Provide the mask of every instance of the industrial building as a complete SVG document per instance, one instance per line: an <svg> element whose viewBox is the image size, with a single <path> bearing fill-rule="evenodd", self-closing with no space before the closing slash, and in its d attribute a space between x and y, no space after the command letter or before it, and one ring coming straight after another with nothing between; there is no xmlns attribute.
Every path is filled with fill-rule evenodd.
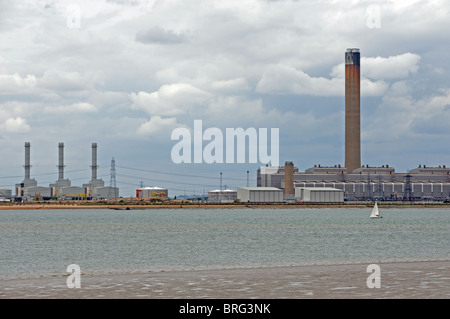
<svg viewBox="0 0 450 319"><path fill-rule="evenodd" d="M54 196L58 196L58 194L61 194L61 189L63 188L67 188L71 186L71 181L67 179L64 179L64 143L59 143L58 146L58 180L54 183L49 185L52 190L52 195Z"/></svg>
<svg viewBox="0 0 450 319"><path fill-rule="evenodd" d="M71 181L64 178L64 166L65 168L64 159L64 143L58 143L58 179L55 183L50 184L49 186L51 190L51 198L68 199L82 199L86 197L86 191L84 187L75 186L71 186Z"/></svg>
<svg viewBox="0 0 450 319"><path fill-rule="evenodd" d="M119 197L119 188L113 185L105 186L103 180L98 178L97 173L98 166L97 161L97 147L98 149L97 143L92 143L91 147L92 151L92 164L90 165L91 169L91 180L87 183L82 185L85 191L86 196L88 196L100 199L111 199ZM113 158L112 163L112 167L116 166L115 165L115 161Z"/></svg>
<svg viewBox="0 0 450 319"><path fill-rule="evenodd" d="M239 187L237 190L237 198L240 202L259 203L279 203L284 202L283 190L273 187Z"/></svg>
<svg viewBox="0 0 450 319"><path fill-rule="evenodd" d="M24 196L23 193L25 188L33 187L37 187L37 182L35 179L31 179L30 176L31 165L30 158L30 151L31 145L29 142L25 142L25 162L24 166L25 172L24 180L20 183L15 185L16 191L16 196L20 197Z"/></svg>
<svg viewBox="0 0 450 319"><path fill-rule="evenodd" d="M208 202L213 203L230 203L234 202L237 198L237 191L228 189L224 189L226 190L213 190L208 192Z"/></svg>
<svg viewBox="0 0 450 319"><path fill-rule="evenodd" d="M276 187L285 190L286 181L293 180L294 188L303 187L322 187L334 188L342 190L347 200L435 200L443 201L450 199L450 169L444 165L437 167L431 167L421 166L406 173L396 173L394 168L387 165L379 167L362 167L349 174L346 169L337 165L332 167L317 165L300 173L296 167L290 177L286 178L285 166L273 167L263 167L257 170L257 185L263 187Z"/></svg>
<svg viewBox="0 0 450 319"><path fill-rule="evenodd" d="M167 199L168 197L168 190L167 188L153 187L144 187L136 190L136 198L150 199L154 198Z"/></svg>
<svg viewBox="0 0 450 319"><path fill-rule="evenodd" d="M16 197L23 200L40 199L38 200L59 199L84 199L89 198L104 199L119 198L119 188L112 186L104 186L103 180L97 178L97 143L92 143L92 163L91 167L92 173L92 177L90 181L82 186L72 186L70 180L64 178L64 143L58 143L58 180L47 187L37 185L37 181L30 178L31 163L30 158L30 153L31 143L25 142L25 173L24 180L20 183L16 184ZM9 192L4 191L4 193L11 195Z"/></svg>
<svg viewBox="0 0 450 319"><path fill-rule="evenodd" d="M290 162L286 162L284 166L268 166L259 168L257 172L257 187L276 187L284 190L285 199L292 198L292 189L303 188L331 188L341 190L346 200L436 200L441 201L450 200L450 169L444 165L436 167L428 167L420 165L407 173L396 173L394 168L387 165L377 167L361 166L360 115L360 49L348 49L345 53L345 166L338 165L328 166L316 165L301 172Z"/></svg>
<svg viewBox="0 0 450 319"><path fill-rule="evenodd" d="M344 202L344 191L339 189L326 187L295 187L295 197L296 201L300 202L323 203L335 203Z"/></svg>
<svg viewBox="0 0 450 319"><path fill-rule="evenodd" d="M88 189L88 191L92 190L96 187L104 187L104 182L102 179L98 179L97 176L97 170L99 166L97 164L97 143L92 143L92 164L90 165L91 169L91 179L88 184L83 184L83 187Z"/></svg>
<svg viewBox="0 0 450 319"><path fill-rule="evenodd" d="M12 197L12 193L11 189L0 189L0 198L3 199L10 199Z"/></svg>

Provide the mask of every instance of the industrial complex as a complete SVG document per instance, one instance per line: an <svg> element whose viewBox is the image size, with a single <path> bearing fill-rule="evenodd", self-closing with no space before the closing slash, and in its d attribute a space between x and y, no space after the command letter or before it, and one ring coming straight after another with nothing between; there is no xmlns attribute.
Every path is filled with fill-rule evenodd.
<svg viewBox="0 0 450 319"><path fill-rule="evenodd" d="M360 49L352 48L345 51L345 165L323 166L319 164L302 172L290 161L285 162L284 166L266 166L258 168L256 187L248 187L248 170L247 174L247 187L238 187L237 190L225 189L212 190L208 192L208 203L280 203L284 202L291 203L303 202L308 203L337 203L348 201L450 201L450 168L443 165L436 167L428 167L422 164L406 173L399 173L387 164L377 167L361 166L360 94ZM72 186L70 180L64 177L64 143L58 143L59 160L58 165L58 180L46 187L38 185L37 180L30 178L30 142L25 142L25 173L24 180L15 186L15 197L10 189L0 189L0 199L9 198L18 201L58 199L119 199L119 189L115 184L115 162L113 158L111 168L111 186L105 186L103 180L97 178L97 143L92 143L92 179L81 186ZM136 198L140 200L169 200L169 193L167 188L153 187L136 188Z"/></svg>
<svg viewBox="0 0 450 319"><path fill-rule="evenodd" d="M15 197L10 189L0 189L0 197L4 199L13 199L13 201L48 200L52 199L59 200L88 199L110 199L119 197L119 188L113 185L105 186L103 180L97 178L97 143L92 143L92 165L91 163L92 176L91 180L87 183L80 186L72 186L70 180L64 178L64 143L58 143L58 154L59 158L58 165L58 180L51 184L47 187L43 186L38 186L38 182L30 177L31 168L30 153L31 143L25 142L25 163L24 165L25 173L23 181L15 185ZM114 158L112 161L112 168L114 165Z"/></svg>
<svg viewBox="0 0 450 319"><path fill-rule="evenodd" d="M391 200L414 201L420 200L431 201L448 201L450 197L450 169L444 165L437 167L428 167L424 165L405 173L396 173L394 168L386 164L378 167L361 166L360 113L360 50L351 48L345 52L345 167L340 165L328 166L315 165L304 172L299 172L292 162L286 162L285 166L276 167L268 166L259 168L257 172L257 187L275 187L284 190L284 200L317 201L328 201L335 197L338 201L349 200L359 201L364 200ZM327 195L317 198L306 194L316 189L326 190ZM334 197L333 190L341 191L344 196Z"/></svg>

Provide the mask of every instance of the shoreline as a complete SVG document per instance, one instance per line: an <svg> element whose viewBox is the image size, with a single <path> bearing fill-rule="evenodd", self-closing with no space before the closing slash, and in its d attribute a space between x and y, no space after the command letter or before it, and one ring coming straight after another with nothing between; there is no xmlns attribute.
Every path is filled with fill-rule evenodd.
<svg viewBox="0 0 450 319"><path fill-rule="evenodd" d="M287 266L269 266L265 267L199 270L176 270L153 272L122 273L95 275L81 275L81 289L68 289L66 283L67 275L29 279L13 279L1 280L0 291L0 299L18 298L49 299L110 299L114 298L127 299L178 299L182 298L207 299L266 299L312 299L333 298L338 299L355 298L370 299L374 298L417 299L429 298L444 299L450 298L450 260L379 262L381 284L381 288L369 288L366 283L370 274L367 269L368 264L363 263Z"/></svg>
<svg viewBox="0 0 450 319"><path fill-rule="evenodd" d="M143 204L127 203L93 203L79 202L57 203L38 203L33 202L29 203L0 203L0 210L27 210L50 209L103 209L126 210L168 209L256 209L284 209L339 208L362 208L373 207L373 203L369 202L328 203L234 203L226 204L204 203L147 203ZM429 208L450 209L450 203L406 203L384 202L378 202L378 206L383 209L396 208L419 208L417 209Z"/></svg>

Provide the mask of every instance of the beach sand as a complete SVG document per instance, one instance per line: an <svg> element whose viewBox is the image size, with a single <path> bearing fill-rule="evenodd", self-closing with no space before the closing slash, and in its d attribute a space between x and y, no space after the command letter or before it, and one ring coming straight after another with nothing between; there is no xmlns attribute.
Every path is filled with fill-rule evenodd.
<svg viewBox="0 0 450 319"><path fill-rule="evenodd" d="M329 265L320 265L256 268L157 272L101 275L81 275L81 288L67 288L67 275L27 279L0 279L0 299L30 299L109 299L113 298L128 299L160 298L169 299L181 298L186 299L310 299L384 298L407 299L422 299L427 298L450 299L450 261L421 261L412 262L378 263L380 267L380 288L367 288L367 278L371 274L367 272L367 264Z"/></svg>

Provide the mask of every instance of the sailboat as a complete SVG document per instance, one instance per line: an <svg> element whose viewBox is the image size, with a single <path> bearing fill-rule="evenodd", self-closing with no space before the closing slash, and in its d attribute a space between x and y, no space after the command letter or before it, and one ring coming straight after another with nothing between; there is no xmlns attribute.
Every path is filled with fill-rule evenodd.
<svg viewBox="0 0 450 319"><path fill-rule="evenodd" d="M378 209L377 202L375 202L375 204L370 215L370 218L381 218L383 217L379 215L379 211Z"/></svg>

